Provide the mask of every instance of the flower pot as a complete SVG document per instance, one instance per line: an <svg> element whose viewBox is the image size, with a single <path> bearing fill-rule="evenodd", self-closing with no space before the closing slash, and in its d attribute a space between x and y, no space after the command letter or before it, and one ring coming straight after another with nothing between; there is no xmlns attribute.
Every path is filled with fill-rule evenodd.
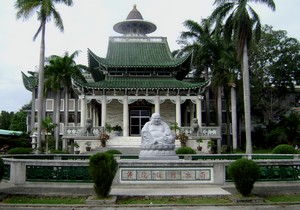
<svg viewBox="0 0 300 210"><path fill-rule="evenodd" d="M77 154L80 154L80 151L76 151L73 153Z"/></svg>
<svg viewBox="0 0 300 210"><path fill-rule="evenodd" d="M197 150L200 151L202 151L202 147L201 146L197 146Z"/></svg>
<svg viewBox="0 0 300 210"><path fill-rule="evenodd" d="M91 151L91 147L86 147L86 151Z"/></svg>
<svg viewBox="0 0 300 210"><path fill-rule="evenodd" d="M106 147L106 140L101 140L101 145L102 147Z"/></svg>

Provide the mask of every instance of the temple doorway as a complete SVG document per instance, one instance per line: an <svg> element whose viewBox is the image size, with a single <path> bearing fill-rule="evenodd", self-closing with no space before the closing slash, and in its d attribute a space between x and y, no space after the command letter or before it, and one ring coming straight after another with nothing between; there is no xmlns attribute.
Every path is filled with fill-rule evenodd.
<svg viewBox="0 0 300 210"><path fill-rule="evenodd" d="M143 127L145 123L149 121L151 116L151 110L149 109L133 109L131 110L130 111L130 135L134 136L136 135L140 135L142 127Z"/></svg>

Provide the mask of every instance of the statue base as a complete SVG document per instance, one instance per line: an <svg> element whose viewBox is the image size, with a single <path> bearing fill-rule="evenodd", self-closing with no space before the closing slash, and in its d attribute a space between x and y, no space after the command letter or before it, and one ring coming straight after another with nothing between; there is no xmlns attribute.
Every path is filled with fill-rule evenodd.
<svg viewBox="0 0 300 210"><path fill-rule="evenodd" d="M144 160L177 160L180 158L176 155L175 150L175 145L146 145L148 146L143 145L145 146L141 146L140 150L139 159Z"/></svg>

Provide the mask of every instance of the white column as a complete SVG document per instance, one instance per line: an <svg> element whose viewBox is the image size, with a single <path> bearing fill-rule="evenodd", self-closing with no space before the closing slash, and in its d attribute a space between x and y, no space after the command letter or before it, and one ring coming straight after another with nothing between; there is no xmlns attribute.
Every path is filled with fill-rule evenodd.
<svg viewBox="0 0 300 210"><path fill-rule="evenodd" d="M160 97L159 96L155 96L155 113L160 113Z"/></svg>
<svg viewBox="0 0 300 210"><path fill-rule="evenodd" d="M128 111L129 113L128 106L128 97L126 94L123 98L123 136L125 137L129 136L129 115Z"/></svg>
<svg viewBox="0 0 300 210"><path fill-rule="evenodd" d="M94 107L92 109L92 113L93 125L95 128L96 124L96 119L97 121L96 116L96 111Z"/></svg>
<svg viewBox="0 0 300 210"><path fill-rule="evenodd" d="M201 101L203 98L204 97L199 95L197 99L196 100L196 114L198 121L200 127L202 127L202 105Z"/></svg>
<svg viewBox="0 0 300 210"><path fill-rule="evenodd" d="M179 127L181 127L181 102L180 97L178 94L176 97L176 122L177 122Z"/></svg>
<svg viewBox="0 0 300 210"><path fill-rule="evenodd" d="M106 122L107 107L106 100L106 95L103 95L101 99L101 126L104 127Z"/></svg>
<svg viewBox="0 0 300 210"><path fill-rule="evenodd" d="M87 109L86 104L86 102L85 95L82 95L78 98L80 98L81 106L81 118L80 125L81 127L85 127L86 117L86 107Z"/></svg>

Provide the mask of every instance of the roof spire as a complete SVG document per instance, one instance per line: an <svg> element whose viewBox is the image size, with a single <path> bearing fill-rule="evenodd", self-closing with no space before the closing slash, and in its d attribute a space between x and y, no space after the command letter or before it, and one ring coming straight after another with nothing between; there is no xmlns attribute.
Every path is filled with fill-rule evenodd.
<svg viewBox="0 0 300 210"><path fill-rule="evenodd" d="M135 4L134 3L133 8L129 13L125 21L120 22L114 25L114 27L113 27L116 32L123 34L127 36L145 36L145 35L153 32L156 30L156 26L152 23L147 21L144 21L142 16L140 12L137 9L137 5Z"/></svg>

